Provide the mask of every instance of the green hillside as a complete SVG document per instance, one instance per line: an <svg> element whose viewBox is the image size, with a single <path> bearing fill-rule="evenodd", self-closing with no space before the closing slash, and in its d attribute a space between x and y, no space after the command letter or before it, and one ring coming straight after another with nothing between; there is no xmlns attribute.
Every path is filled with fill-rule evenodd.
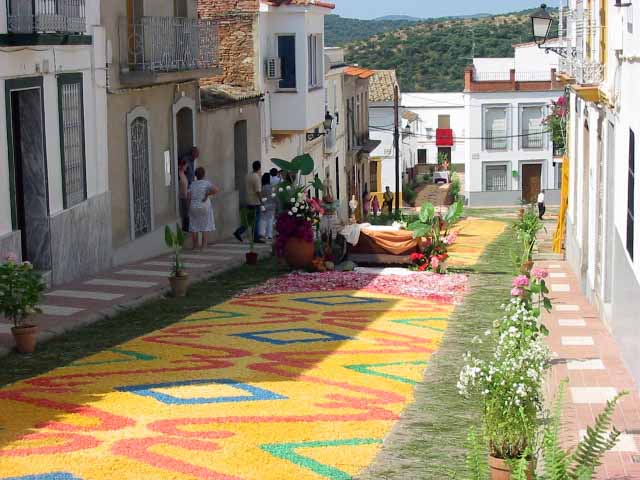
<svg viewBox="0 0 640 480"><path fill-rule="evenodd" d="M473 56L480 57L509 57L513 55L513 44L531 41L530 10L515 13L476 18L452 18L428 20L423 22L359 20L345 19L335 15L327 17L325 26L327 45L345 45L348 62L375 69L396 69L403 92L458 91L463 90L463 72Z"/></svg>

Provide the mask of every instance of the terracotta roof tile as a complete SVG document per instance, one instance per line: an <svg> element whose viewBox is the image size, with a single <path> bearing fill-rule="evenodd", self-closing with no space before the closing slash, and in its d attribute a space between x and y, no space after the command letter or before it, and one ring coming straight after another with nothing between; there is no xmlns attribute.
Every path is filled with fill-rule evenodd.
<svg viewBox="0 0 640 480"><path fill-rule="evenodd" d="M351 76L357 77L362 79L366 79L374 76L375 72L376 71L356 66L349 66L345 68L345 74Z"/></svg>
<svg viewBox="0 0 640 480"><path fill-rule="evenodd" d="M373 76L370 80L369 89L369 102L389 102L394 100L394 87L398 84L395 70L376 70Z"/></svg>
<svg viewBox="0 0 640 480"><path fill-rule="evenodd" d="M261 93L245 88L226 85L218 85L214 86L209 86L201 88L201 102L204 110L210 110L229 105L246 103L251 102L256 102L263 97Z"/></svg>

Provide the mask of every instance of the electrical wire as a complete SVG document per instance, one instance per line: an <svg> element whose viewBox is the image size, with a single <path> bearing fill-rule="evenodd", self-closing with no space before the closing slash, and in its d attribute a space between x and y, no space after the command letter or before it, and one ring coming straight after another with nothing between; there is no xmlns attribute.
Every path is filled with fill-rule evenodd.
<svg viewBox="0 0 640 480"><path fill-rule="evenodd" d="M550 130L546 130L539 132L526 134L512 135L503 136L483 137L453 137L454 140L492 140L507 139L528 137L541 135L553 132ZM432 139L435 137L433 135L429 135L416 133L403 133L404 136L422 137ZM368 127L373 130L394 133L394 130L390 129L386 129L380 128L373 126Z"/></svg>

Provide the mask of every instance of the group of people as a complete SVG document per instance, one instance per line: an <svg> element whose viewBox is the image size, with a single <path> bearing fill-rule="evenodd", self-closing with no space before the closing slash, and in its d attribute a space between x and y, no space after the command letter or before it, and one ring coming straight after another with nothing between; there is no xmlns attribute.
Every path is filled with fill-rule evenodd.
<svg viewBox="0 0 640 480"><path fill-rule="evenodd" d="M276 193L277 185L284 181L283 174L284 173L273 167L269 172L262 173L262 167L261 162L255 161L252 165L252 171L247 175L245 183L246 191L245 208L252 214L249 216L255 219L253 231L253 239L255 243L264 243L268 240L272 240L274 236L275 217L277 208L277 201L273 194ZM234 235L238 241L243 242L245 233L247 229L247 225L243 225L234 232Z"/></svg>
<svg viewBox="0 0 640 480"><path fill-rule="evenodd" d="M378 216L381 211L379 200L377 195L371 196L366 185L365 190L362 195L362 211L364 218L368 217L370 212L372 212L374 216ZM394 193L390 191L390 187L386 186L383 196L382 214L386 210L390 216L393 212Z"/></svg>

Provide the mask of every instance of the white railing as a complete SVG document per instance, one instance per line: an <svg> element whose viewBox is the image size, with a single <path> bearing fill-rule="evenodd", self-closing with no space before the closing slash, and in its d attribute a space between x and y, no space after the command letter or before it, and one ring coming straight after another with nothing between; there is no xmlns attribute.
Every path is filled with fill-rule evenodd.
<svg viewBox="0 0 640 480"><path fill-rule="evenodd" d="M516 71L515 80L519 82L547 82L552 80L551 75L551 70L547 71L529 71L531 72L523 71Z"/></svg>
<svg viewBox="0 0 640 480"><path fill-rule="evenodd" d="M175 17L142 17L132 21L125 17L120 20L120 40L121 46L120 55L122 71L127 72L135 71L152 72L170 72L209 69L217 65L218 61L218 26L214 21Z"/></svg>
<svg viewBox="0 0 640 480"><path fill-rule="evenodd" d="M602 64L585 59L581 59L577 58L575 64L575 75L576 83L583 85L597 85L603 82L604 76L604 67Z"/></svg>
<svg viewBox="0 0 640 480"><path fill-rule="evenodd" d="M511 77L509 71L503 72L478 72L474 72L473 80L477 82L502 81L510 81Z"/></svg>
<svg viewBox="0 0 640 480"><path fill-rule="evenodd" d="M86 31L85 0L8 0L8 32L13 33L29 34L34 33L82 33Z"/></svg>

